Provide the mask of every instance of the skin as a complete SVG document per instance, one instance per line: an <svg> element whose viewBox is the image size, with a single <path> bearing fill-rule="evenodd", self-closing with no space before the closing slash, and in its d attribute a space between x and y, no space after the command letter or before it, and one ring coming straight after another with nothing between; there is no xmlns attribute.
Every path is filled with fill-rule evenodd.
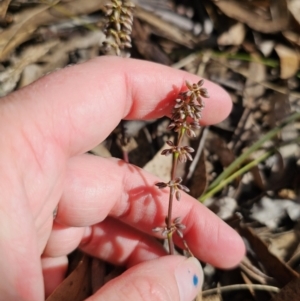
<svg viewBox="0 0 300 301"><path fill-rule="evenodd" d="M0 167L0 222L0 289L2 300L20 300L41 301L62 281L67 265L66 255L79 246L85 252L117 264L125 264L129 269L123 276L101 289L91 300L108 299L125 280L137 278L150 263L159 270L164 267L161 273L150 272L149 281L154 283L169 279L168 288L173 300L179 300L178 291L172 274L177 263L184 259L175 255L156 259L166 253L153 238L152 227L163 225L167 207L168 190L157 190L154 185L159 179L140 169L116 159L106 159L84 154L105 139L122 119L154 119L170 113L173 99L183 87L185 80L196 83L200 78L188 73L148 62L112 57L103 57L55 72L22 89L3 98L0 103L1 150ZM220 268L229 268L237 265L244 255L245 249L242 241L236 233L206 208L190 196L183 194L180 202L175 203L174 217L180 216L187 227L184 233L186 240L195 256ZM217 123L226 118L232 108L230 98L219 86L207 80L204 85L211 96L206 102L202 121L204 125ZM53 211L58 204L58 215L53 223Z"/></svg>

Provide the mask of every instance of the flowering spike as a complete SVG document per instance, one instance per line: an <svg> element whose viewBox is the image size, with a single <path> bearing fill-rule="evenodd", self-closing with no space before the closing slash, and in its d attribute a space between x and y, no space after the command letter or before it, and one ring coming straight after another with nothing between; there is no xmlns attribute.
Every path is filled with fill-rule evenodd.
<svg viewBox="0 0 300 301"><path fill-rule="evenodd" d="M131 42L131 36L133 19L133 15L134 4L129 1L111 0L105 5L106 9L106 14L107 18L106 27L105 31L107 39L104 44L104 48L107 53L110 49L114 49L116 54L119 56L121 55L121 50L132 47ZM107 45L111 46L113 47L108 47Z"/></svg>
<svg viewBox="0 0 300 301"><path fill-rule="evenodd" d="M195 150L189 146L182 146L182 139L184 134L192 138L196 137L195 129L196 130L200 128L199 122L204 105L203 99L208 97L207 89L203 87L204 81L202 78L196 83L185 82L187 90L179 93L175 101L171 114L172 122L168 125L168 130L172 130L178 134L176 142L170 140L166 142L170 148L162 151L162 155L168 155L173 154L173 163L171 180L167 183L157 183L158 188L162 188L169 187L170 190L168 215L165 221L165 227L161 227L155 228L168 238L170 254L174 254L174 248L172 236L175 231L179 237L182 238L186 251L192 256L186 242L183 238L183 231L186 227L180 221L180 217L175 218L172 223L172 213L169 208L172 208L173 199L180 201L182 196L181 191L189 192L189 188L182 184L182 177L176 177L176 172L175 168L178 162L186 163L188 159L192 162L193 158L191 154Z"/></svg>

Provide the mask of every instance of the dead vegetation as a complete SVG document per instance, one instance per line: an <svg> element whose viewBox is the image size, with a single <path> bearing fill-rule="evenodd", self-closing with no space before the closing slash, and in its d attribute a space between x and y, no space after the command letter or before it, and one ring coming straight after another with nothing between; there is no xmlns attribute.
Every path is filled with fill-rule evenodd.
<svg viewBox="0 0 300 301"><path fill-rule="evenodd" d="M190 189L192 195L202 201L243 236L247 246L247 255L238 268L230 271L217 270L209 265L204 266L206 278L202 300L263 300L282 301L299 300L300 246L299 242L300 232L299 121L299 98L300 2L296 0L245 0L161 1L137 0L132 38L132 57L140 58L183 69L216 82L225 88L231 95L234 106L230 117L221 124L202 129L199 138L188 142L197 150L194 161L181 172L184 182ZM102 53L104 12L105 0L76 0L72 1L48 0L41 1L5 0L0 3L0 97L29 84L45 74L68 65L86 61ZM156 174L163 180L168 180L172 163L158 154L171 133L165 130L167 123L165 119L149 122L124 122L125 134L129 141L125 148L131 162ZM120 269L81 254L73 254L69 275L61 286L47 300L52 301L82 300L119 273ZM105 143L92 150L93 154L104 156L122 156L118 137L120 133L117 129Z"/></svg>

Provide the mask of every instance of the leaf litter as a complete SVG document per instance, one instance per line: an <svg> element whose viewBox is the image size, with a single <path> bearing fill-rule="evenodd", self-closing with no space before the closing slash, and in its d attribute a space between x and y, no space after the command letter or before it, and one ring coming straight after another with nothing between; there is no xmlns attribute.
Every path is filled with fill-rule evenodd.
<svg viewBox="0 0 300 301"><path fill-rule="evenodd" d="M299 19L300 4L298 0L248 0L164 1L136 0L136 10L132 36L133 40L132 57L148 60L186 70L216 82L225 88L232 97L233 109L229 117L220 124L203 129L199 139L186 142L199 150L196 161L181 170L181 175L193 196L199 199L241 234L247 246L247 253L241 264L231 271L218 270L204 263L205 278L203 300L260 300L284 301L297 300L299 295L300 249L299 239L300 215L299 199L300 185L299 119L300 93L299 52L300 48ZM105 0L47 1L32 1L13 0L0 2L0 95L3 96L32 82L45 74L68 65L83 62L102 54L104 11ZM82 254L77 250L70 257L70 268L65 280L47 300L82 301L106 282L120 274L124 269ZM130 162L152 172L164 179L170 171L170 162L158 155L166 141L172 139L172 134L166 130L166 119L148 122L128 122L126 140L133 140L126 150ZM122 128L118 127L103 143L91 151L94 155L122 157L124 153L120 139ZM216 289L210 295L209 289Z"/></svg>

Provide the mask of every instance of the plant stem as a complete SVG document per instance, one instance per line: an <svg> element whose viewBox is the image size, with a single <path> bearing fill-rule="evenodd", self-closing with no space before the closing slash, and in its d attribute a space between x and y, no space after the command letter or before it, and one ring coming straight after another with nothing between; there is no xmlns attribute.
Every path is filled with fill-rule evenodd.
<svg viewBox="0 0 300 301"><path fill-rule="evenodd" d="M296 112L285 119L276 127L270 131L262 137L232 163L211 183L208 189L208 191L210 191L215 187L220 184L220 182L227 178L231 174L249 157L249 155L261 147L265 142L269 140L275 136L286 126L292 122L300 118L300 112Z"/></svg>
<svg viewBox="0 0 300 301"><path fill-rule="evenodd" d="M254 166L268 157L267 154L271 155L271 153L267 152L257 159L251 162L242 168L237 171L236 170L252 153L261 147L264 143L272 138L280 132L283 128L291 123L296 120L300 118L300 112L296 112L286 118L276 127L263 136L246 151L241 155L232 163L212 182L208 188L207 192L197 199L202 202L209 197L213 196L217 192L219 191L225 186L232 181L238 176L242 174L250 169Z"/></svg>
<svg viewBox="0 0 300 301"><path fill-rule="evenodd" d="M225 186L231 182L239 176L250 170L250 169L254 167L259 163L267 158L273 154L273 151L270 151L265 153L258 158L252 161L231 175L227 178L223 180L216 186L198 199L200 200L198 201L202 202L206 200L208 198L212 196L219 191Z"/></svg>
<svg viewBox="0 0 300 301"><path fill-rule="evenodd" d="M181 184L182 178L176 176L178 162L184 163L188 160L192 161L193 159L190 153L195 152L192 147L182 145L184 135L187 134L188 137L196 137L195 130L200 128L199 121L201 118L201 113L204 106L203 98L208 98L209 96L206 88L203 87L204 80L202 79L196 83L192 84L185 80L187 90L183 92L180 92L174 102L174 106L171 113L172 122L168 127L169 130L173 129L177 133L176 142L169 140L165 142L172 148L165 149L160 153L163 155L172 155L172 168L170 177L171 179L167 183L163 182L156 183L155 185L160 189L167 187L169 188L169 197L168 210L164 227L156 227L152 230L155 232L161 231L163 236L167 236L169 248L169 254L174 254L175 249L173 239L173 233L176 232L178 236L182 239L184 247L190 256L193 256L185 240L184 241L182 230L185 229L185 225L180 222L180 217L176 217L173 221L172 212L174 199L174 195L179 202L181 195L180 191L189 192L189 190L185 185Z"/></svg>
<svg viewBox="0 0 300 301"><path fill-rule="evenodd" d="M173 204L174 188L172 187L170 188L169 201L168 211L167 224L167 229L170 230L172 226L172 210ZM168 240L169 250L169 254L172 255L174 254L174 244L172 236L173 236L173 232L171 231L169 231L167 236Z"/></svg>
<svg viewBox="0 0 300 301"><path fill-rule="evenodd" d="M168 208L167 225L167 229L171 231L172 225L172 210L173 206L174 194L175 192L174 187L170 187L169 201ZM171 173L171 179L173 182L176 178L176 173L178 162L179 153L177 152L176 151L173 155L173 159ZM167 236L168 240L169 250L170 255L174 255L174 251L173 232L169 231ZM185 130L183 128L179 133L177 141L177 146L180 146L184 135Z"/></svg>

